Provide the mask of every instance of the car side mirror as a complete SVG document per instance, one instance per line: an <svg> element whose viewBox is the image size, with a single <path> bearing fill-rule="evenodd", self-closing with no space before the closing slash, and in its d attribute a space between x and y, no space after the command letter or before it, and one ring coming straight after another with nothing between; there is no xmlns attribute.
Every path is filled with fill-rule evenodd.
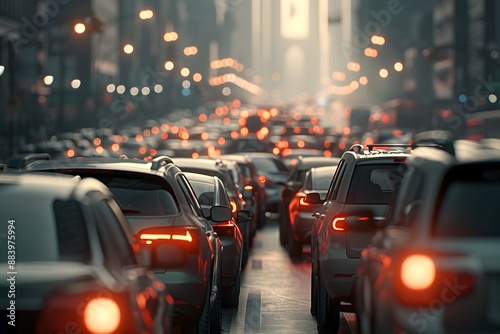
<svg viewBox="0 0 500 334"><path fill-rule="evenodd" d="M311 204L321 204L325 201L321 200L320 195L319 193L308 193L305 198L305 202Z"/></svg>
<svg viewBox="0 0 500 334"><path fill-rule="evenodd" d="M299 190L302 185L302 183L298 181L292 180L287 182L286 181L286 186L291 189L294 190Z"/></svg>
<svg viewBox="0 0 500 334"><path fill-rule="evenodd" d="M233 218L232 217L231 209L225 206L213 206L210 210L210 215L209 219L213 221L214 222L222 222L229 221Z"/></svg>
<svg viewBox="0 0 500 334"><path fill-rule="evenodd" d="M241 210L237 212L237 223L239 224L249 222L254 218L254 214L252 211L248 210Z"/></svg>

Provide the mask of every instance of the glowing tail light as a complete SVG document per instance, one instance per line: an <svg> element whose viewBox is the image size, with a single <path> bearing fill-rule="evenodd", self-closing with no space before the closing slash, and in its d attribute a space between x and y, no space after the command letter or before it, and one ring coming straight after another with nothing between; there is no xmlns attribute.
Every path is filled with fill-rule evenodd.
<svg viewBox="0 0 500 334"><path fill-rule="evenodd" d="M411 255L403 261L401 268L401 281L407 288L415 290L421 290L429 288L435 280L436 273L436 269L433 261L430 257L423 255Z"/></svg>
<svg viewBox="0 0 500 334"><path fill-rule="evenodd" d="M173 245L177 245L181 249L187 253L192 254L199 252L200 232L198 228L190 226L169 226L165 227L154 227L143 229L137 233L137 239L143 247L155 247L158 245L167 243Z"/></svg>
<svg viewBox="0 0 500 334"><path fill-rule="evenodd" d="M345 221L346 217L334 217L332 221L332 227L334 231L336 231L340 232L345 230Z"/></svg>
<svg viewBox="0 0 500 334"><path fill-rule="evenodd" d="M245 185L244 188L245 190L249 190L253 191L254 189L252 185Z"/></svg>
<svg viewBox="0 0 500 334"><path fill-rule="evenodd" d="M78 287L70 285L66 287L58 287L57 291L50 295L46 300L37 321L35 332L36 334L47 333L60 333L68 331L68 323L73 323L73 328L79 328L81 333L97 334L136 333L137 331L133 314L133 308L127 291L120 292L97 288L94 280L87 283L78 283Z"/></svg>
<svg viewBox="0 0 500 334"><path fill-rule="evenodd" d="M83 315L84 319L84 324L90 333L103 334L114 333L120 325L121 316L119 307L115 301L109 298L96 298L89 301L85 307Z"/></svg>
<svg viewBox="0 0 500 334"><path fill-rule="evenodd" d="M267 178L264 176L262 175L258 177L259 182L263 183L264 185L267 181Z"/></svg>
<svg viewBox="0 0 500 334"><path fill-rule="evenodd" d="M141 240L150 240L148 241L157 240L181 240L189 242L193 242L193 239L189 231L186 231L185 235L173 234L141 234L140 237Z"/></svg>
<svg viewBox="0 0 500 334"><path fill-rule="evenodd" d="M237 206L236 202L232 199L230 200L231 212L234 213L237 211Z"/></svg>
<svg viewBox="0 0 500 334"><path fill-rule="evenodd" d="M396 298L400 303L414 307L423 306L429 307L435 301L441 301L443 305L452 303L456 300L468 294L473 288L475 284L475 275L471 272L467 270L468 264L472 264L471 268L475 268L475 262L467 257L460 254L436 253L427 251L407 251L401 252L401 255L395 259L394 271L394 282L393 286Z"/></svg>

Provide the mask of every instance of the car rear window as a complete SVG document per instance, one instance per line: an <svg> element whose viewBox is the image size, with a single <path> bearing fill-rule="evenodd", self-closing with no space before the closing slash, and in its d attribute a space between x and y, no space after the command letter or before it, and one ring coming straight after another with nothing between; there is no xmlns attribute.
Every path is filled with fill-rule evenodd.
<svg viewBox="0 0 500 334"><path fill-rule="evenodd" d="M365 204L384 205L388 204L407 167L403 164L392 163L394 164L357 165L355 168L352 180L349 189L346 202L349 204Z"/></svg>
<svg viewBox="0 0 500 334"><path fill-rule="evenodd" d="M205 182L190 181L190 183L195 193L198 198L200 205L209 206L213 206L215 201L215 189L214 184L204 183Z"/></svg>
<svg viewBox="0 0 500 334"><path fill-rule="evenodd" d="M312 186L312 189L319 190L328 190L329 187L334 175L333 171L331 174L316 174L316 177Z"/></svg>
<svg viewBox="0 0 500 334"><path fill-rule="evenodd" d="M278 160L273 159L269 158L255 158L254 156L253 161L254 165L256 166L257 170L267 172L273 173L284 172L288 172L287 168L283 163Z"/></svg>
<svg viewBox="0 0 500 334"><path fill-rule="evenodd" d="M440 196L442 200L438 202L434 224L434 235L442 237L500 237L500 226L497 206L500 195L500 164L479 165L456 167L450 171L445 179Z"/></svg>
<svg viewBox="0 0 500 334"><path fill-rule="evenodd" d="M0 263L6 263L8 259L7 243L8 229L8 220L16 220L12 224L15 229L15 234L11 234L10 244L15 246L15 262L64 261L72 261L86 263L90 262L91 253L86 223L79 203L73 200L66 201L58 200L52 201L51 199L38 196L33 196L24 192L21 198L18 193L7 196L0 195L0 216L3 224L0 240L1 249L0 258ZM30 209L28 210L18 203L30 203Z"/></svg>
<svg viewBox="0 0 500 334"><path fill-rule="evenodd" d="M146 175L142 176L135 173L125 173L110 171L104 171L96 170L91 172L87 171L73 171L72 174L79 175L83 178L90 177L98 179L108 187L113 194L120 207L125 215L158 216L175 215L179 214L179 209L171 188L161 177L150 177Z"/></svg>

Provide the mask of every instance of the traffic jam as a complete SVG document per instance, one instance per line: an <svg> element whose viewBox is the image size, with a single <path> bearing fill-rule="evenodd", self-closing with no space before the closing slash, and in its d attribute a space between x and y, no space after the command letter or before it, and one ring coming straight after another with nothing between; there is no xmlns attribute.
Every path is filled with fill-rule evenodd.
<svg viewBox="0 0 500 334"><path fill-rule="evenodd" d="M342 0L204 0L0 0L0 334L329 334L500 334L500 148L500 0Z"/></svg>

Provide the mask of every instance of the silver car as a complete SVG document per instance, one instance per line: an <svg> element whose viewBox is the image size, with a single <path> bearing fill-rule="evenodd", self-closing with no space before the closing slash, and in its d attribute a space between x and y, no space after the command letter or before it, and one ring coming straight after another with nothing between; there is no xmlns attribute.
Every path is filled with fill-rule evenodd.
<svg viewBox="0 0 500 334"><path fill-rule="evenodd" d="M362 333L388 333L392 332L425 333L500 333L500 225L497 205L500 197L500 141L477 143L461 140L454 144L455 154L434 148L416 148L408 162L408 171L399 188L389 226L375 235L369 246L363 250L355 286L355 306L359 327Z"/></svg>

